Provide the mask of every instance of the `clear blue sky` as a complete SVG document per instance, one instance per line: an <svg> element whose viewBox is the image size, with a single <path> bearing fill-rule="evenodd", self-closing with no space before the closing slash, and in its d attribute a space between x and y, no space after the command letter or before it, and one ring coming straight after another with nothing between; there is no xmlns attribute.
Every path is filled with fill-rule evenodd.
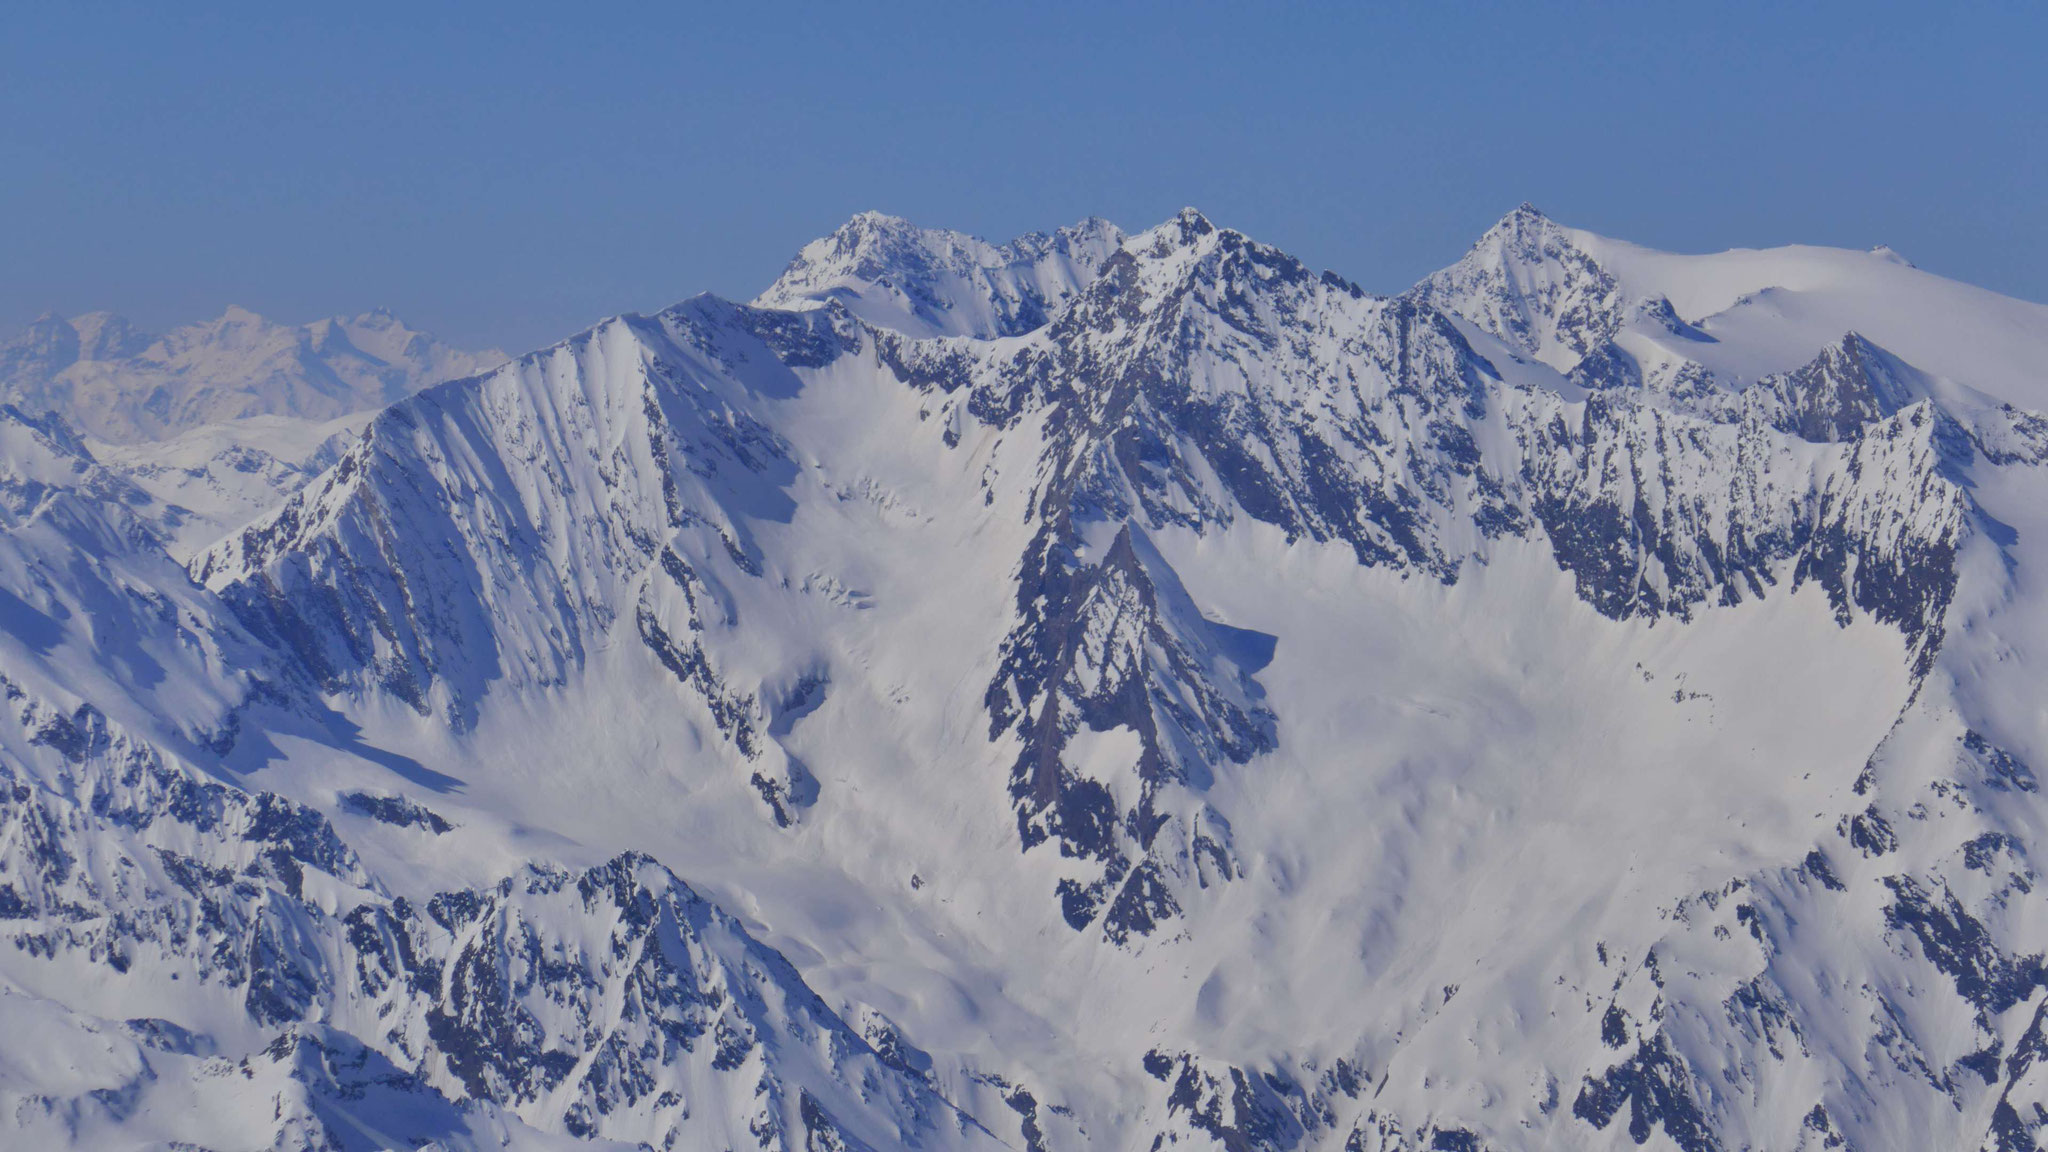
<svg viewBox="0 0 2048 1152"><path fill-rule="evenodd" d="M383 304L458 341L530 348L616 311L656 308L704 289L743 298L763 288L800 244L867 207L998 238L1095 214L1143 228L1185 204L1378 290L1395 290L1454 258L1506 209L1527 198L1565 222L1660 247L1690 251L1796 242L1893 246L1924 267L2035 300L2048 300L2048 5L1792 4L681 4L360 3L247 5L13 3L0 20L0 330L42 312L113 308L153 327L209 316L231 301L292 322Z"/></svg>

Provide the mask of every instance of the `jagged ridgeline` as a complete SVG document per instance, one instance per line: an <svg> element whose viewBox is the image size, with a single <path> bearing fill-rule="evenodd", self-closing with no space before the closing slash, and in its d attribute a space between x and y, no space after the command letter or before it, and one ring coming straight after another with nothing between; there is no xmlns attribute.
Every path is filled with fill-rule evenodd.
<svg viewBox="0 0 2048 1152"><path fill-rule="evenodd" d="M0 1122L49 1147L174 1140L201 1147L551 1146L597 1140L672 1149L1215 1148L1239 1152L1475 1152L1530 1147L2031 1149L2048 1119L2048 915L2030 866L2044 826L2032 761L2047 747L2029 658L2044 636L2031 542L2048 475L2048 311L1927 276L1891 255L1806 248L1677 258L1565 228L1525 205L1413 291L1380 297L1188 211L1135 236L1099 220L998 245L867 213L811 246L751 305L704 296L400 398L356 430L303 436L305 459L257 462L274 502L252 517L181 507L171 448L101 453L56 418L7 409L0 603L5 807L0 816L0 1014L68 1055L64 1071L0 1057ZM96 364L158 353L88 317L22 345L58 412ZM180 376L185 415L222 394Z"/></svg>

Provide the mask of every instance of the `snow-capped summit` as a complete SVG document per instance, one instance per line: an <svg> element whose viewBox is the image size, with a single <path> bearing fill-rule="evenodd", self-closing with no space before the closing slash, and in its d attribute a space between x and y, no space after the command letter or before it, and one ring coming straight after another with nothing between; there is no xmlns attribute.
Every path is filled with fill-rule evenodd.
<svg viewBox="0 0 2048 1152"><path fill-rule="evenodd" d="M879 212L859 213L828 236L806 245L778 280L754 302L759 306L785 308L836 300L866 321L915 336L953 335L983 338L1016 335L1038 327L1067 299L1085 285L1124 238L1119 228L1095 217L1050 233L1032 232L1000 246L954 231L922 228Z"/></svg>
<svg viewBox="0 0 2048 1152"><path fill-rule="evenodd" d="M385 311L288 327L239 306L231 306L218 318L150 337L111 313L92 313L67 321L47 314L0 348L0 392L26 407L55 410L92 435L115 443L159 439L199 425L260 415L280 415L324 421L383 405L431 383L471 375L504 361L502 353L460 351L406 326Z"/></svg>
<svg viewBox="0 0 2048 1152"><path fill-rule="evenodd" d="M1617 333L1628 305L1615 278L1578 244L1574 235L1525 201L1488 230L1458 263L1429 277L1410 291L1413 298L1469 319L1517 351L1565 372Z"/></svg>
<svg viewBox="0 0 2048 1152"><path fill-rule="evenodd" d="M1422 281L1409 295L1461 317L1520 353L1591 381L1638 378L1668 390L1739 386L1798 367L1853 329L1923 371L2032 406L2048 407L2048 378L2039 371L2039 350L2048 337L2048 306L2014 299L1922 271L1883 246L1867 251L1798 245L1694 255L1662 252L1561 225L1525 203L1502 219L1458 262Z"/></svg>
<svg viewBox="0 0 2048 1152"><path fill-rule="evenodd" d="M1155 231L1170 229L1178 232L1182 242L1190 242L1199 237L1213 232L1216 228L1200 210L1192 206L1185 206Z"/></svg>

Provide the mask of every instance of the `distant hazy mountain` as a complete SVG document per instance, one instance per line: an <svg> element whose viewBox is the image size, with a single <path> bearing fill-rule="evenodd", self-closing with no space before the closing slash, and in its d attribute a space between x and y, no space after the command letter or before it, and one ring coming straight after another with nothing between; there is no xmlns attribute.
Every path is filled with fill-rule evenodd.
<svg viewBox="0 0 2048 1152"><path fill-rule="evenodd" d="M1926 274L1889 252L1802 248L1674 256L1568 228L1524 205L1450 267L1397 297L1377 297L1189 210L1134 236L1097 221L1000 245L869 214L810 246L755 305L702 296L653 315L625 315L483 373L326 424L273 413L112 448L39 413L0 407L0 1036L0 1146L245 1149L621 1147L795 1152L1345 1152L2038 1150L2048 1117L2048 811L2036 765L2048 757L2048 449L2048 310ZM88 317L10 346L10 371L54 379L102 360L168 362L185 343ZM345 346L389 366L410 343L241 322L263 348Z"/></svg>
<svg viewBox="0 0 2048 1152"><path fill-rule="evenodd" d="M297 326L279 325L244 309L231 307L218 319L154 335L138 332L124 318L96 312L68 320L46 314L0 348L0 393L27 410L54 410L88 434L114 443L158 439L204 424L264 414L325 421L389 403L430 384L475 374L505 361L502 352L464 352L410 328L384 310Z"/></svg>

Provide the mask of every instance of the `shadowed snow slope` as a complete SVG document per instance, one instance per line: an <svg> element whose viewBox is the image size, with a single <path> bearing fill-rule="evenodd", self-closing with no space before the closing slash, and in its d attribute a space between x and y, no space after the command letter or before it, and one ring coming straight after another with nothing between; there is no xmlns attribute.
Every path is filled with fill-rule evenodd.
<svg viewBox="0 0 2048 1152"><path fill-rule="evenodd" d="M77 1054L63 1075L1 1064L17 1123L54 1145L171 1138L224 1148L604 1139L678 1148L948 1148L1400 1152L1573 1148L2034 1148L2048 1102L2048 913L2031 866L2048 833L2033 764L2048 751L2039 700L2048 432L2026 363L2048 363L2040 309L1935 279L1885 256L1806 249L1675 258L1568 230L1522 207L1454 266L1400 297L1379 299L1190 211L1128 238L1101 221L999 245L867 214L814 245L752 306L701 296L404 398L340 436L302 425L239 487L226 472L242 431L191 432L175 460L92 449L58 422L14 414L0 583L1 753L15 781L0 829L0 1013ZM206 1100L206 1123L163 1119Z"/></svg>

